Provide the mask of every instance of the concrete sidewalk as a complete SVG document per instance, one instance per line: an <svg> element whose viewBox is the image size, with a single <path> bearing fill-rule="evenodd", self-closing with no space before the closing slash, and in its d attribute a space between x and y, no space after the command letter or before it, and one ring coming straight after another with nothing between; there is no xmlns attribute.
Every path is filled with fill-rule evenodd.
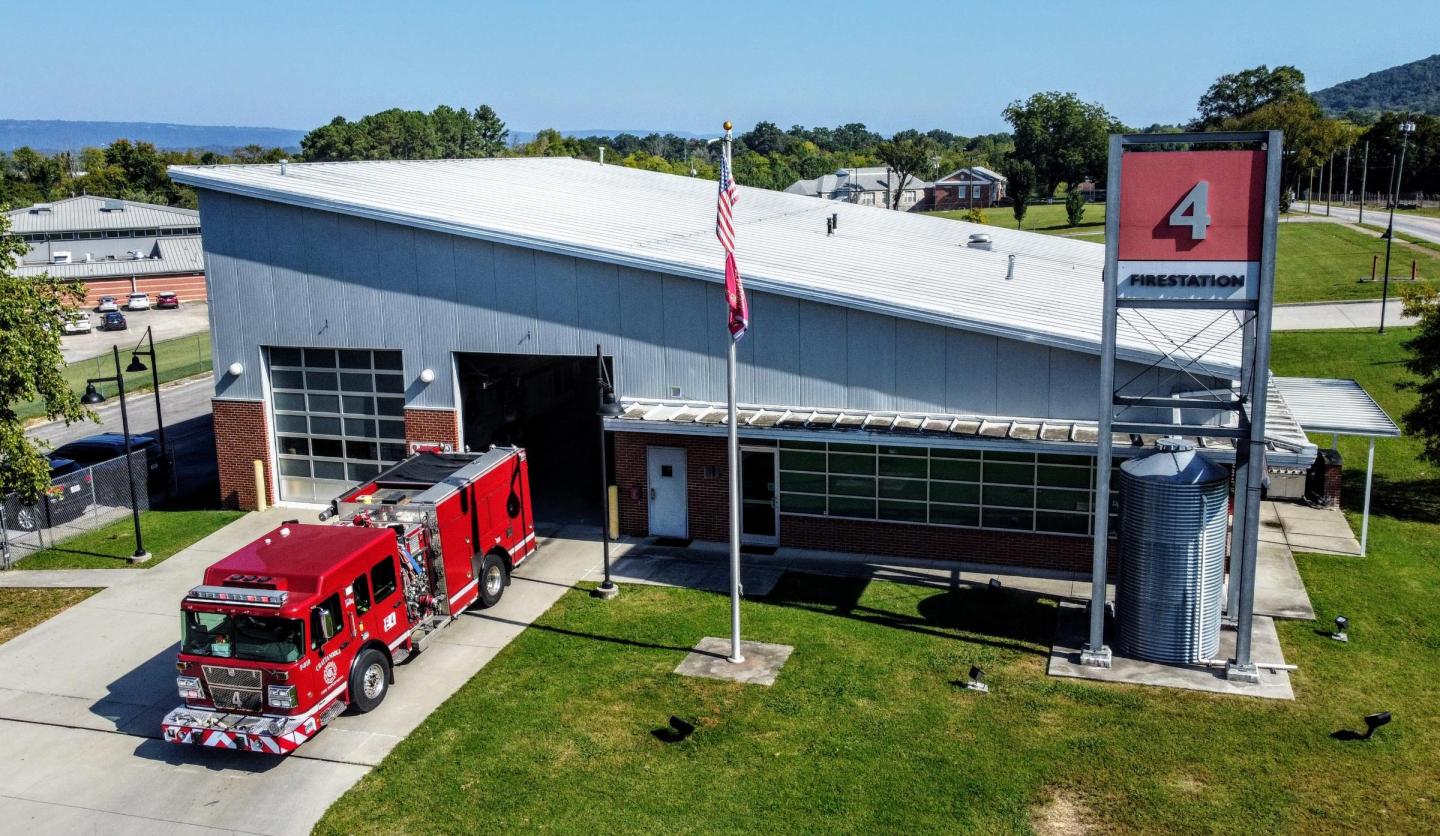
<svg viewBox="0 0 1440 836"><path fill-rule="evenodd" d="M17 569L0 572L0 588L106 588L139 580L143 575L143 570L110 569L40 570Z"/></svg>
<svg viewBox="0 0 1440 836"><path fill-rule="evenodd" d="M498 607L467 613L426 650L396 670L396 682L383 707L367 715L342 716L295 754L283 759L168 744L157 739L159 719L178 703L174 682L181 596L199 580L203 567L297 514L294 508L278 508L244 517L150 570L106 570L128 577L0 647L0 763L0 818L10 832L41 833L307 833L325 810L440 704L486 665L503 647L600 562L594 532L564 530L543 541L538 553L521 567ZM71 584L92 576L67 573L56 576Z"/></svg>
<svg viewBox="0 0 1440 836"><path fill-rule="evenodd" d="M1382 304L1379 300L1329 302L1283 305L1278 305L1273 308L1272 329L1278 331L1378 328ZM1417 324L1418 318L1403 316L1403 302L1397 298L1392 298L1385 307L1387 327L1400 327ZM1397 283L1392 283L1392 288L1398 296L1399 288Z"/></svg>

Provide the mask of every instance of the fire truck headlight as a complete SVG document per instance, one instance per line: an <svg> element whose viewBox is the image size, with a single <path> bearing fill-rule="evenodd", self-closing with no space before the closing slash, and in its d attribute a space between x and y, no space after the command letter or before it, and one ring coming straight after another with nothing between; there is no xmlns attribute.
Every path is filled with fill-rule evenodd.
<svg viewBox="0 0 1440 836"><path fill-rule="evenodd" d="M295 708L297 695L296 687L292 685L269 685L267 689L267 701L272 707L286 709Z"/></svg>
<svg viewBox="0 0 1440 836"><path fill-rule="evenodd" d="M202 689L201 682L198 677L190 676L178 676L176 680L179 696L184 699L204 699L204 693Z"/></svg>

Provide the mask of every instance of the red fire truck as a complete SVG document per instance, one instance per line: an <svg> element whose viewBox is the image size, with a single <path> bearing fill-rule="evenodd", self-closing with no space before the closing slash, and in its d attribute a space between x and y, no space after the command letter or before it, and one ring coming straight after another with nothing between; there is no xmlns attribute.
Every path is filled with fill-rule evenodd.
<svg viewBox="0 0 1440 836"><path fill-rule="evenodd" d="M177 684L182 703L161 722L166 741L273 754L290 753L348 708L363 713L379 707L393 681L393 667L422 650L435 635L472 604L489 607L500 601L513 569L536 551L525 451L516 448L494 448L482 454L418 453L337 499L316 524L288 522L207 568L203 582L184 597Z"/></svg>

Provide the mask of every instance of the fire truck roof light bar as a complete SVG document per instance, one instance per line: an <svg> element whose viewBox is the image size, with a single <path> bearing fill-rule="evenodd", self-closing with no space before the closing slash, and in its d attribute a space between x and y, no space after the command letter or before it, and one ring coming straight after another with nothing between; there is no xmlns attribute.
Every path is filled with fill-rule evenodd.
<svg viewBox="0 0 1440 836"><path fill-rule="evenodd" d="M267 607L282 607L287 599L287 591L203 585L194 588L187 594L187 600L206 603L220 603Z"/></svg>

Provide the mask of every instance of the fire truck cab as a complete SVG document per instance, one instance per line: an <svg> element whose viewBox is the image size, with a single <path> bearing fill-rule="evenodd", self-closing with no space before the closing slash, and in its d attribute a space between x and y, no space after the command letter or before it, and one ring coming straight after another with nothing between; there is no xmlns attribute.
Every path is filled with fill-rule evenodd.
<svg viewBox="0 0 1440 836"><path fill-rule="evenodd" d="M207 568L202 582L182 600L182 632L176 683L183 702L162 721L163 737L172 742L277 754L291 752L347 709L362 713L379 707L393 681L394 667L422 649L434 635L470 605L492 606L501 599L512 569L536 551L525 452L514 448L495 448L483 454L418 453L336 500L321 519L329 525L288 522Z"/></svg>

